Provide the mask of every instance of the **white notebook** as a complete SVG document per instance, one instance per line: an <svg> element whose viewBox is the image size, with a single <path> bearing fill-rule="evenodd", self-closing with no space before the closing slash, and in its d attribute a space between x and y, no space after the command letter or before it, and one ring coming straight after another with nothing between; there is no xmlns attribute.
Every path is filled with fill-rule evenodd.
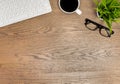
<svg viewBox="0 0 120 84"><path fill-rule="evenodd" d="M48 13L52 11L49 0L0 0L0 27L2 27L8 25L24 20L35 17L36 16L37 16Z"/></svg>

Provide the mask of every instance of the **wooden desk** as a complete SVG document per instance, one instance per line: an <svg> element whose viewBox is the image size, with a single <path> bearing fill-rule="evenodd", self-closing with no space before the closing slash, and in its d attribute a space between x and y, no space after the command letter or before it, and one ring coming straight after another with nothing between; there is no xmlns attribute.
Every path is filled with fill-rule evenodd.
<svg viewBox="0 0 120 84"><path fill-rule="evenodd" d="M57 5L58 0L51 0L51 4L54 12L44 15L28 20L2 28L0 28L0 84L120 84L120 28L119 30L120 24L113 24L113 29L116 33L110 38L105 38L100 35L99 35L98 31L91 31L85 28L84 24L84 20L86 17L103 24L103 22L99 20L96 16L96 14L94 8L94 3L90 0L81 0L81 9L84 13L80 16L76 14L67 15L63 13L59 10L58 3Z"/></svg>

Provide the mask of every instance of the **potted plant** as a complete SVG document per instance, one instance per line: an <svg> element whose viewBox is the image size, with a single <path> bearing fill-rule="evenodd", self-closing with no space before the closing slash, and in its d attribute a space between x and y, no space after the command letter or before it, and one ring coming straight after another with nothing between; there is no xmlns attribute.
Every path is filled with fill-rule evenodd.
<svg viewBox="0 0 120 84"><path fill-rule="evenodd" d="M99 18L103 18L101 19L106 23L107 27L111 30L109 31L112 32L112 23L115 22L120 22L120 1L118 0L94 0L95 3L97 7L96 6L97 16L98 14Z"/></svg>

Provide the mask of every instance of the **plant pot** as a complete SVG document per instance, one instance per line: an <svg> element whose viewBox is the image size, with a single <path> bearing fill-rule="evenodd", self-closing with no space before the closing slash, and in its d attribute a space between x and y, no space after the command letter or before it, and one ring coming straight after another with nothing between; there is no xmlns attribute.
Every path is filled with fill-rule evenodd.
<svg viewBox="0 0 120 84"><path fill-rule="evenodd" d="M100 13L98 12L96 12L97 17L101 20L102 20L104 19L100 17Z"/></svg>

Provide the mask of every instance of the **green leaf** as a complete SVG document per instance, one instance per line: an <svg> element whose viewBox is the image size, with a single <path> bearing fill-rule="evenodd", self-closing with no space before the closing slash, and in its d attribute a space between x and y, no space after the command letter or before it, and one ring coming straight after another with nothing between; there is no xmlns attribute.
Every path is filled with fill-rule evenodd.
<svg viewBox="0 0 120 84"><path fill-rule="evenodd" d="M113 22L120 23L120 19L115 19L117 20L113 20L115 21Z"/></svg>
<svg viewBox="0 0 120 84"><path fill-rule="evenodd" d="M93 0L96 5L97 7L99 3L99 1L97 0Z"/></svg>

